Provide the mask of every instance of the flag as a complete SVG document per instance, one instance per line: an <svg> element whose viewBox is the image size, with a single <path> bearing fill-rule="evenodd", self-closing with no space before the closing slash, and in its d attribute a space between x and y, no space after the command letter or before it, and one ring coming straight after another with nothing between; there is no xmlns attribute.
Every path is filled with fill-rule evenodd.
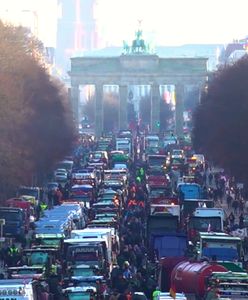
<svg viewBox="0 0 248 300"><path fill-rule="evenodd" d="M171 287L169 291L170 295L173 299L176 299L176 290L174 285L172 286Z"/></svg>

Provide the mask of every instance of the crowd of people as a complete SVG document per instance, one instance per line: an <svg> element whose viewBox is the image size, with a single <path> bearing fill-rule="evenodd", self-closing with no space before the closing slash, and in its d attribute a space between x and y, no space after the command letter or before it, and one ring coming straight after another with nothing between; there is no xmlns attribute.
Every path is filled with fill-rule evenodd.
<svg viewBox="0 0 248 300"><path fill-rule="evenodd" d="M156 270L153 266L150 260L148 264L148 252L145 238L146 218L147 209L146 208L146 202L147 194L144 182L143 171L139 166L134 172L136 177L134 181L130 182L128 195L120 222L120 250L113 267L111 274L111 293L110 300L120 299L131 299L135 299L135 293L140 292L144 293L148 299L152 299L152 296L157 287L157 283L154 278Z"/></svg>

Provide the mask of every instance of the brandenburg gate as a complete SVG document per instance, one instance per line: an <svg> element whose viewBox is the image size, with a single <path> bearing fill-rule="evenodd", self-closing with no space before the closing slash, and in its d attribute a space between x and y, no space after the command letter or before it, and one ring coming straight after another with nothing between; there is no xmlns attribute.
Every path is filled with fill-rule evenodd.
<svg viewBox="0 0 248 300"><path fill-rule="evenodd" d="M71 98L74 116L75 120L78 121L79 101L79 85L95 85L95 132L96 136L101 136L103 129L103 85L119 85L119 128L124 130L128 128L127 115L128 85L151 85L151 131L155 133L160 129L156 125L160 118L160 85L174 85L176 97L175 117L176 121L176 134L180 137L183 133L183 110L185 93L187 84L199 89L199 93L206 81L207 75L207 58L203 57L185 58L162 58L154 54L150 54L138 45L136 43L135 50L125 49L126 53L116 57L79 57L71 58L71 70L69 74L71 78ZM137 36L136 42L139 41Z"/></svg>

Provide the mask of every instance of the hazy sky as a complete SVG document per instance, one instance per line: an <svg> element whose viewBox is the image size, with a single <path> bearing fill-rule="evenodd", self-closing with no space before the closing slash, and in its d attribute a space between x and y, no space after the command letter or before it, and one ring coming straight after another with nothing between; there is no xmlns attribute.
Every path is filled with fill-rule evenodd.
<svg viewBox="0 0 248 300"><path fill-rule="evenodd" d="M248 0L98 0L98 6L96 10L96 15L99 20L99 27L104 40L113 45L121 45L123 39L131 40L137 27L137 20L143 20L142 25L147 38L154 41L156 45L175 45L187 43L226 43L236 38L242 38L248 34ZM56 25L57 12L56 7L56 0L0 0L0 16L6 14L6 9L17 12L21 10L36 9L39 11L39 36L45 43L50 45L55 43ZM34 18L31 13L22 13L22 18Z"/></svg>
<svg viewBox="0 0 248 300"><path fill-rule="evenodd" d="M156 43L164 45L190 43L223 43L248 35L248 0L122 0L98 0L99 4L99 16L101 23L105 25L105 34L107 39L117 41L122 40L122 36L128 38L132 35L138 19L142 19L144 31L155 39Z"/></svg>

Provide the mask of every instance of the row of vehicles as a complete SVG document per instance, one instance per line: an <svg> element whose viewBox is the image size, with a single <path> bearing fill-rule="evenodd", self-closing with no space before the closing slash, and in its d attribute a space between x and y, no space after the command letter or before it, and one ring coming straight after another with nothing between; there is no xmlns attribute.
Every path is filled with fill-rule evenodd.
<svg viewBox="0 0 248 300"><path fill-rule="evenodd" d="M205 171L205 160L203 155L195 154L187 156L185 151L177 146L170 148L170 152L166 154L161 154L156 144L157 149L145 155L147 166L146 179L149 213L147 219L147 245L152 258L159 263L157 267L158 281L162 293L171 291L170 295L183 293L190 299L246 299L248 290L248 277L243 264L244 253L241 238L224 233L224 224L225 214L222 208L215 208L213 199L209 199L197 178L196 174Z"/></svg>
<svg viewBox="0 0 248 300"><path fill-rule="evenodd" d="M108 298L108 281L114 262L120 250L119 230L123 209L127 201L130 175L129 170L136 153L137 145L128 131L123 131L114 139L107 137L98 139L95 149L88 152L85 165L77 166L69 159L56 167L66 170L67 177L63 184L68 190L67 198L60 199L59 205L44 211L43 215L34 224L34 234L28 248L24 249L18 266L9 267L7 271L9 279L0 282L0 299L29 299L41 300L52 299L55 292L64 300ZM180 147L177 141L169 145L167 153L160 154L161 138L155 140L145 147L151 149L145 155L143 164L145 171L142 188L148 192L145 198L146 215L145 230L149 269L152 268L161 291L158 299L172 299L172 294L175 299L217 299L221 298L247 299L248 279L242 263L243 251L241 238L232 236L223 232L224 213L222 209L214 207L212 200L204 197L204 192L195 175L204 165L204 156L194 155L195 170L189 174L189 168L179 167L182 172L176 175L177 170L172 168L174 160L178 160L183 167L193 156ZM32 216L38 203L42 200L42 195L24 201L30 203L30 214L26 209L12 206L20 200L10 200L4 209L18 209ZM20 197L31 197L31 189L20 190ZM3 215L7 225L7 215L3 211ZM15 223L14 227L29 223ZM32 191L39 194L39 190L35 189ZM24 231L29 231L29 226ZM144 295L140 294L141 300Z"/></svg>

